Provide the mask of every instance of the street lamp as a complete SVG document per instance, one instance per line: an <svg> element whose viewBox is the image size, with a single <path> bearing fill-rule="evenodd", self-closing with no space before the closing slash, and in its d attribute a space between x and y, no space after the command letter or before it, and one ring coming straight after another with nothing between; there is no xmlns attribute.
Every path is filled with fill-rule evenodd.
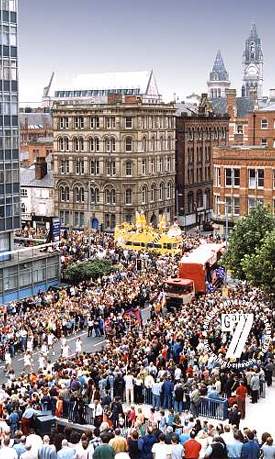
<svg viewBox="0 0 275 459"><path fill-rule="evenodd" d="M225 235L226 249L228 245L228 231L229 227L228 214L228 202L224 201L218 201L219 206L220 205L224 205L225 209Z"/></svg>

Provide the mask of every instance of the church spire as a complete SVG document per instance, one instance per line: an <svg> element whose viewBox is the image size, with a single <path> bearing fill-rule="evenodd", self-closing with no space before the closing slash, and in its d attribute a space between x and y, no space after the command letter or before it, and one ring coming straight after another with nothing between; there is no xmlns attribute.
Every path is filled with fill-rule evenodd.
<svg viewBox="0 0 275 459"><path fill-rule="evenodd" d="M209 76L208 87L208 92L209 98L225 97L225 89L230 87L229 75L225 67L221 52L222 51L218 50L212 69Z"/></svg>

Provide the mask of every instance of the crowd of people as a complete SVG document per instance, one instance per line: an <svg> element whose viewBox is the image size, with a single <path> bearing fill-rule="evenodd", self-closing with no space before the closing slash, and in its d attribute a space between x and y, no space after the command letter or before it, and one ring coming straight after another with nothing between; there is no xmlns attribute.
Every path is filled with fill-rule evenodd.
<svg viewBox="0 0 275 459"><path fill-rule="evenodd" d="M4 448L16 448L16 444L22 444L30 455L33 448L28 439L32 436L36 417L43 411L50 412L58 418L68 418L70 422L93 426L81 437L74 431L56 432L39 447L63 459L117 458L146 459L178 458L195 459L202 457L214 459L239 458L256 459L261 453L268 459L275 458L270 434L261 440L250 430L240 431L240 420L244 419L248 397L256 404L265 391L265 385L271 386L274 358L275 334L275 314L271 305L261 291L242 284L224 298L219 290L196 299L187 307L166 312L163 279L176 272L178 259L170 257L143 256L143 270L137 270L136 254L116 248L110 235L100 235L94 242L97 251L122 265L121 270L94 282L45 293L24 301L12 303L1 317L1 342L4 349L7 377L0 392L0 410L3 447L0 451L0 458ZM240 362L229 364L225 358L231 336L221 331L221 313L253 313L255 319ZM84 329L91 335L107 337L105 347L93 354L84 352L79 344L77 352L70 356L66 339L68 335ZM200 404L205 399L228 404L228 426L199 422ZM12 359L17 351L24 354L25 372L17 376L13 371ZM48 352L58 338L62 340L62 354L55 362L49 361ZM140 320L136 314L125 315L125 311L136 311L146 305L150 308L150 317L147 322ZM66 254L73 247L82 252L81 241L67 234ZM34 370L31 357L34 347L40 350L39 370ZM198 244L198 236L187 240L189 250ZM33 459L47 458L37 449ZM255 455L250 456L246 450L255 448ZM211 417L219 417L219 413L211 411ZM31 459L29 455L22 454L22 459Z"/></svg>

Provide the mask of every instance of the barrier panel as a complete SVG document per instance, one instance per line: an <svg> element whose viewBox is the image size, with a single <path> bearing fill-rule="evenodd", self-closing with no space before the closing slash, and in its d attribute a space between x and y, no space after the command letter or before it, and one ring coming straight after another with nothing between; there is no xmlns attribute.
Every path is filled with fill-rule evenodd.
<svg viewBox="0 0 275 459"><path fill-rule="evenodd" d="M228 405L227 400L223 399L220 400L216 399L212 399L205 397L201 397L200 403L199 406L199 416L216 419L219 420L224 420L228 418Z"/></svg>

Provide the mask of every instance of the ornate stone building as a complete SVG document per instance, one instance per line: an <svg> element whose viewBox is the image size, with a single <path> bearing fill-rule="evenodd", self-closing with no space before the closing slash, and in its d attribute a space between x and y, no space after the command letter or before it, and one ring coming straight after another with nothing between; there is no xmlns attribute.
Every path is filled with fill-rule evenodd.
<svg viewBox="0 0 275 459"><path fill-rule="evenodd" d="M128 86L130 92L127 96L127 86L122 90L121 85L115 79L110 77L109 88L91 100L84 100L80 96L77 100L55 101L53 107L54 151L55 213L60 216L62 226L77 228L102 228L106 230L113 230L116 224L126 221L131 223L135 218L135 212L143 210L148 220L155 224L158 220L159 215L165 213L168 220L172 222L174 215L175 178L175 105L161 103L152 73L142 72L139 84L132 81ZM92 88L88 81L88 89Z"/></svg>
<svg viewBox="0 0 275 459"><path fill-rule="evenodd" d="M199 107L193 113L184 106L178 106L176 121L176 141L177 199L178 219L181 226L188 227L202 224L211 219L212 203L212 166L213 168L212 155L214 146L226 146L228 141L229 121L228 115L216 115L212 110L212 108L207 99L207 94L203 94Z"/></svg>

